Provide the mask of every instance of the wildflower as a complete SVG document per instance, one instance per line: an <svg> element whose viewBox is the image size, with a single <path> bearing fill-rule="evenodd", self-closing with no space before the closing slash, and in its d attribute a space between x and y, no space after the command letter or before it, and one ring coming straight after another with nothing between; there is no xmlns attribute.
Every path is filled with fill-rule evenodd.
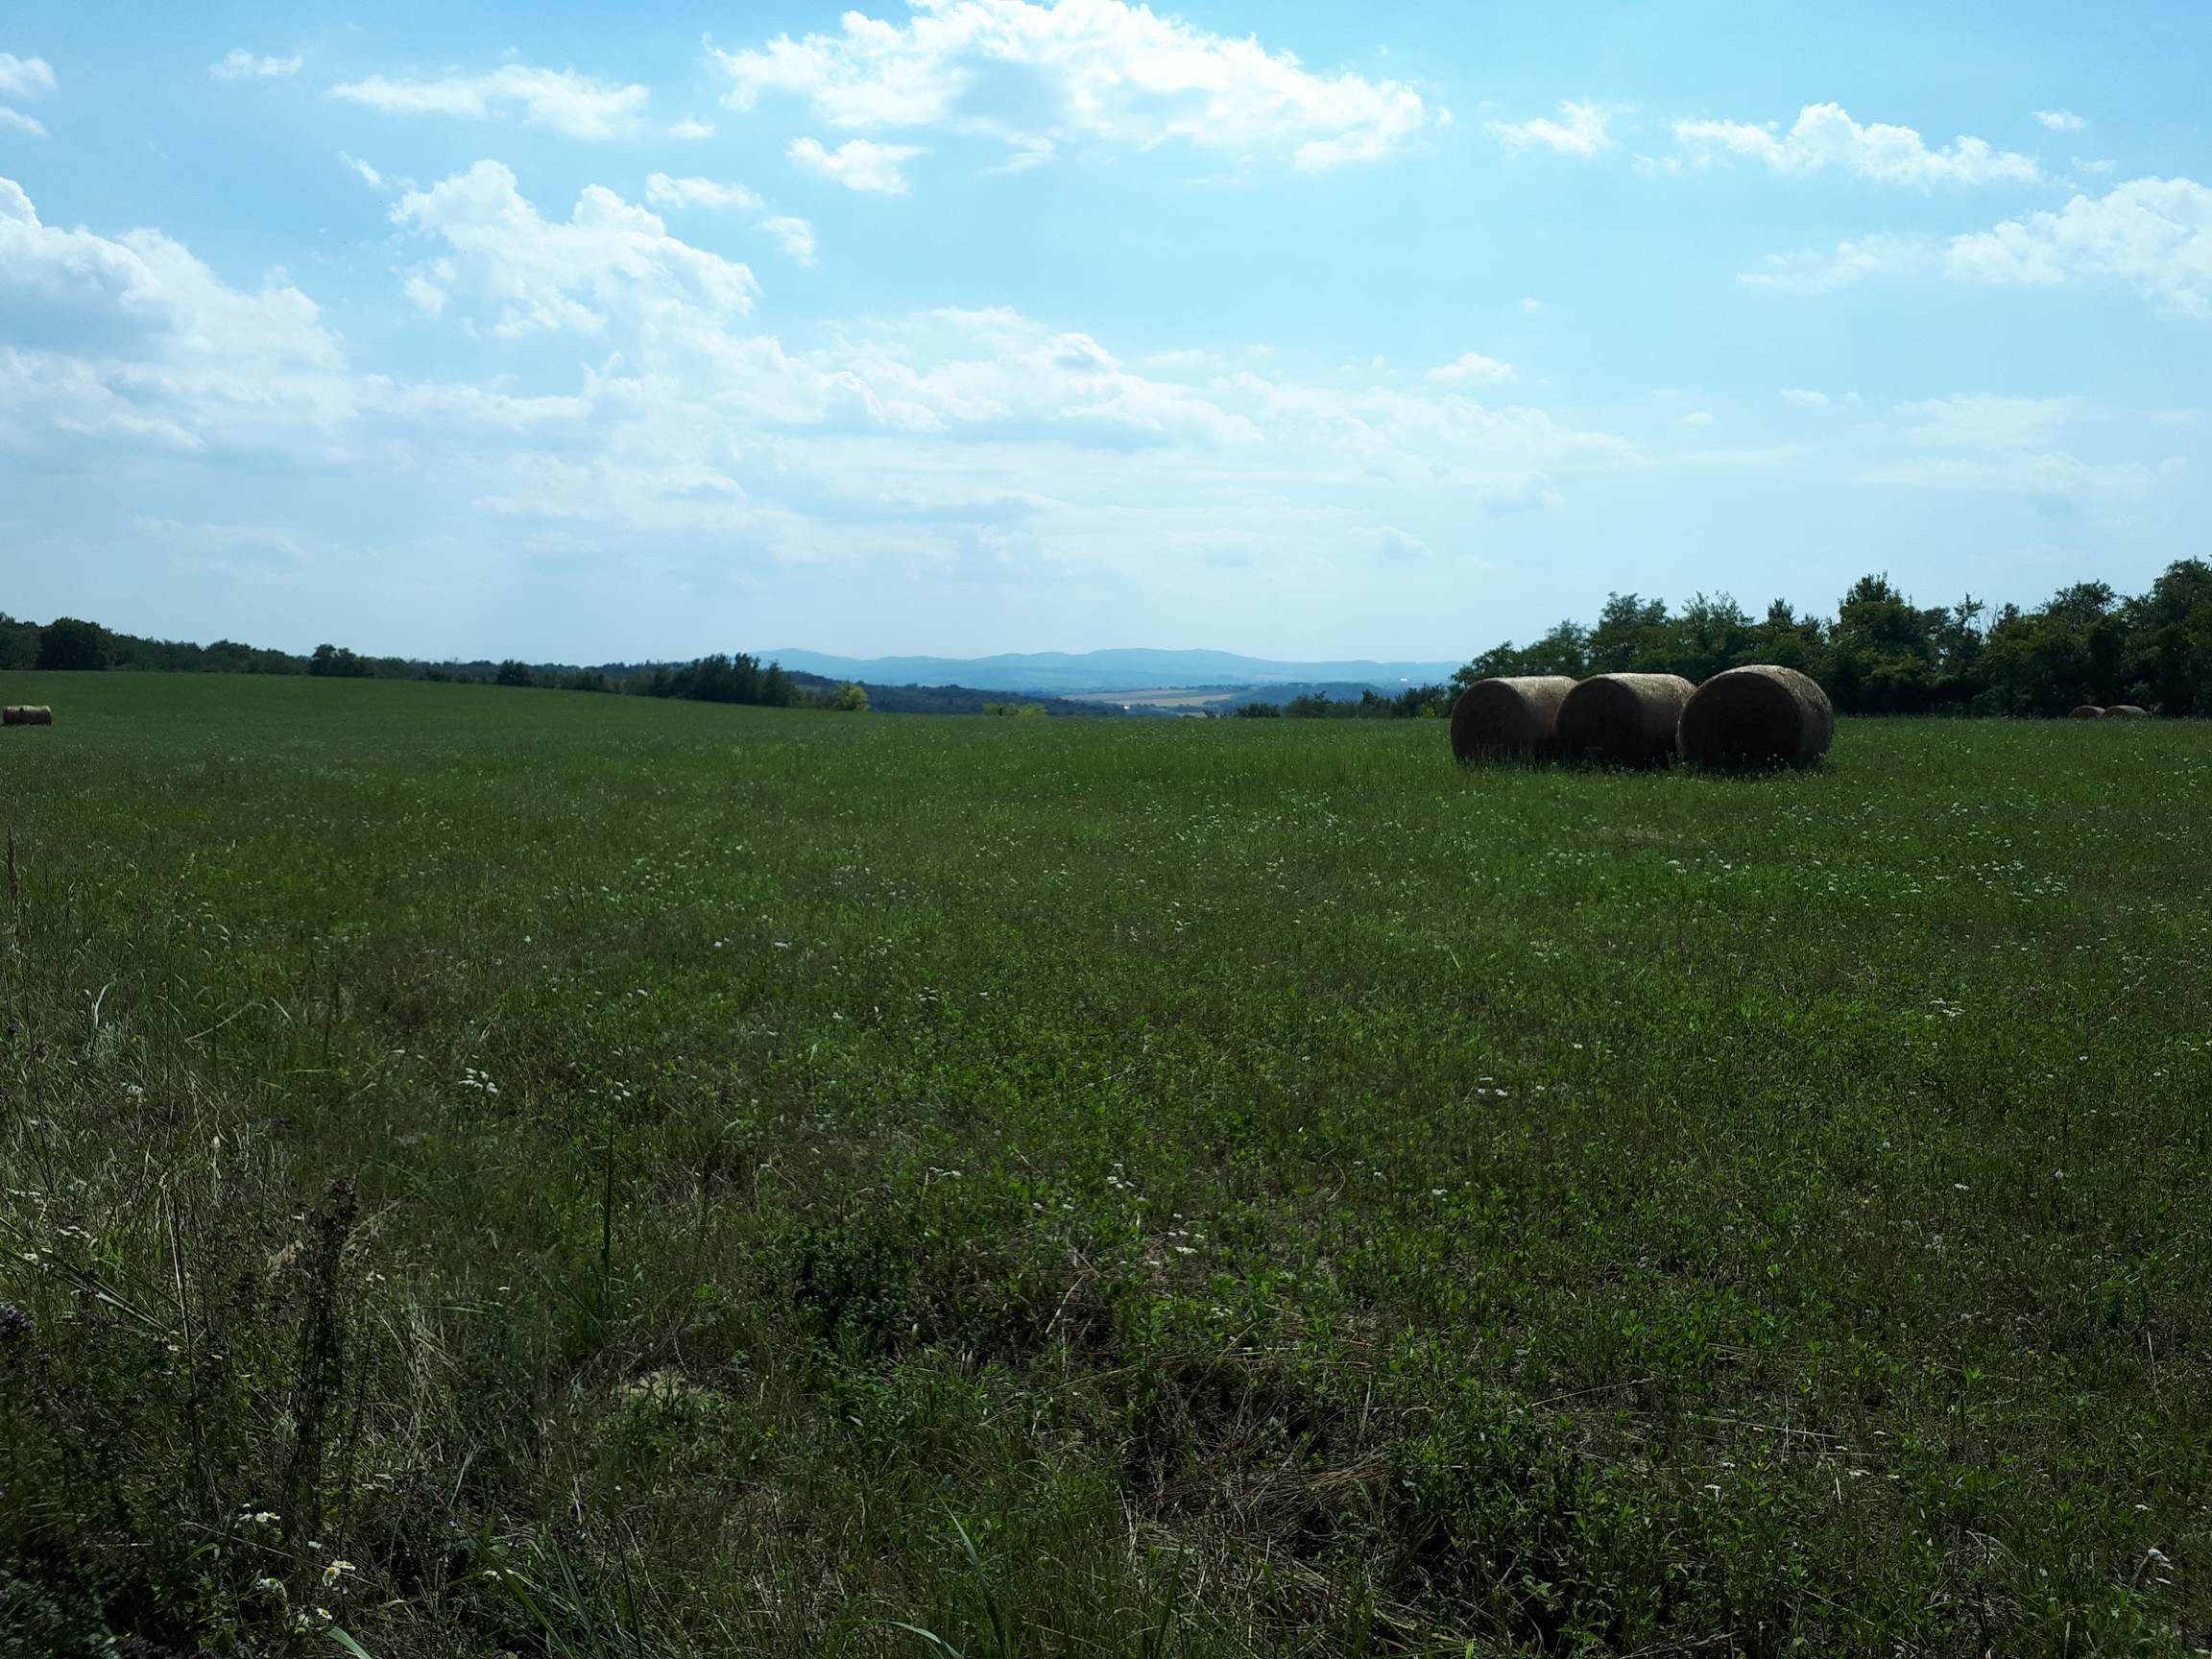
<svg viewBox="0 0 2212 1659"><path fill-rule="evenodd" d="M0 1304L0 1340L9 1340L31 1334L36 1328L36 1320L29 1312L11 1304Z"/></svg>
<svg viewBox="0 0 2212 1659"><path fill-rule="evenodd" d="M273 1576L264 1575L254 1580L254 1588L272 1591L279 1595L283 1595L283 1586L281 1582Z"/></svg>
<svg viewBox="0 0 2212 1659"><path fill-rule="evenodd" d="M334 1560L325 1569L323 1579L325 1587L334 1587L339 1585L343 1575L357 1571L353 1564L345 1560Z"/></svg>

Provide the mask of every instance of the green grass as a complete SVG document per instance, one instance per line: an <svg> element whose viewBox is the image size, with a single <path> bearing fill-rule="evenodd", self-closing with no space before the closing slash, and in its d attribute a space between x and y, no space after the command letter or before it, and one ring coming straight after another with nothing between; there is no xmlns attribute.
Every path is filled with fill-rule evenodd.
<svg viewBox="0 0 2212 1659"><path fill-rule="evenodd" d="M2212 726L1847 722L1822 771L1755 780L1454 767L1435 722L1035 722L829 715L416 684L207 677L8 675L0 700L52 702L58 726L0 733L0 817L12 826L16 894L0 893L0 1654L334 1653L333 1625L370 1654L1130 1654L1583 1651L2082 1654L2211 1646L2212 1265Z"/></svg>

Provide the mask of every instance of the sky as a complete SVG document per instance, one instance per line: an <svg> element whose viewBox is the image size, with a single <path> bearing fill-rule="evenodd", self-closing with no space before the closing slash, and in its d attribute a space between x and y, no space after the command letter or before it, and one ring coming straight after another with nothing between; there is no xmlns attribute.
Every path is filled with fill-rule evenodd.
<svg viewBox="0 0 2212 1659"><path fill-rule="evenodd" d="M1122 0L862 0L862 5L151 5L0 0L0 610L84 615L140 635L445 657L608 661L798 646L854 656L1202 646L1273 657L1458 661L1627 593L1828 610L1857 576L1880 570L1923 603L2035 601L2082 579L2138 591L2173 559L2212 555L2212 6L1733 3L1125 5Z"/></svg>

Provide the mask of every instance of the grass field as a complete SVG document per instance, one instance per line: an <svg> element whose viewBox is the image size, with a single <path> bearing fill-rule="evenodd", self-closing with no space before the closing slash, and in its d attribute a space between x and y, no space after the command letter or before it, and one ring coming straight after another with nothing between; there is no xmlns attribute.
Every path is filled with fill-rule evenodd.
<svg viewBox="0 0 2212 1659"><path fill-rule="evenodd" d="M1454 767L1434 721L1060 722L835 715L420 684L115 674L0 677L0 699L53 703L59 725L0 733L0 806L14 847L0 961L0 1653L332 1653L395 1655L1490 1653L2165 1653L2212 1646L2212 725L1847 721L1822 771L1759 780Z"/></svg>

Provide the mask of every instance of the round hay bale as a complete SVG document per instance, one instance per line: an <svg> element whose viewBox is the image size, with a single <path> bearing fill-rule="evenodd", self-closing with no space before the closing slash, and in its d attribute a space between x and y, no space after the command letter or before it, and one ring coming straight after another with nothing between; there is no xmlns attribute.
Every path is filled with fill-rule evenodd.
<svg viewBox="0 0 2212 1659"><path fill-rule="evenodd" d="M2134 720L2151 718L2149 711L2140 706L2123 704L2107 707L2104 710L2104 717L2109 719L2122 719Z"/></svg>
<svg viewBox="0 0 2212 1659"><path fill-rule="evenodd" d="M1726 670L1701 684L1684 706L1677 733L1681 756L1698 765L1732 768L1812 765L1827 751L1833 738L1835 719L1831 701L1816 683L1799 671L1780 665L1753 664Z"/></svg>
<svg viewBox="0 0 2212 1659"><path fill-rule="evenodd" d="M52 711L49 706L8 706L0 711L0 724L11 725L51 725L53 721Z"/></svg>
<svg viewBox="0 0 2212 1659"><path fill-rule="evenodd" d="M1604 674L1581 681L1563 698L1555 731L1559 751L1575 758L1599 757L1633 767L1663 763L1673 754L1680 716L1695 689L1688 680L1672 674Z"/></svg>
<svg viewBox="0 0 2212 1659"><path fill-rule="evenodd" d="M2068 714L2068 719L2088 720L2104 718L2106 714L2105 709L2100 706L2085 704L2073 708Z"/></svg>
<svg viewBox="0 0 2212 1659"><path fill-rule="evenodd" d="M1463 764L1477 758L1538 755L1551 749L1559 709L1575 683L1568 676L1492 677L1471 684L1455 704L1451 719L1450 740L1455 757Z"/></svg>

